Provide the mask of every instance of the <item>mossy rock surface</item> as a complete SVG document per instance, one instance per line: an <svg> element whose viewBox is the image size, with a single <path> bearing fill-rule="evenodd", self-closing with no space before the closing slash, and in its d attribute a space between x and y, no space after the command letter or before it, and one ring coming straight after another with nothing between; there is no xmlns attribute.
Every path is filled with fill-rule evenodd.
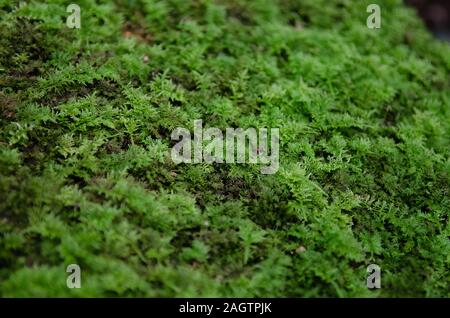
<svg viewBox="0 0 450 318"><path fill-rule="evenodd" d="M81 9L81 29L69 29L66 24L68 1L31 2L19 8L14 1L0 0L0 295L6 297L89 296L199 297L204 296L287 297L398 297L403 296L450 297L450 197L450 45L432 38L412 9L395 0L376 1L381 6L382 28L366 28L368 1L326 0L218 0L76 1ZM170 157L171 133L177 126L192 129L195 119L202 119L206 127L278 127L281 135L280 168L276 174L263 175L256 164L174 164ZM82 271L82 289L66 288L66 266L79 263ZM380 265L382 289L369 290L366 285L368 264Z"/></svg>

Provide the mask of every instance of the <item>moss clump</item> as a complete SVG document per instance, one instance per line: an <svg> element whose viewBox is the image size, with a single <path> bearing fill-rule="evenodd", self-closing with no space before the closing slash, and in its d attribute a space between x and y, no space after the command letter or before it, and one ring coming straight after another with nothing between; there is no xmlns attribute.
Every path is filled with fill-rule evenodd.
<svg viewBox="0 0 450 318"><path fill-rule="evenodd" d="M116 1L80 1L82 25L78 30L65 27L67 1L33 2L17 9L10 1L0 1L2 12L0 31L0 290L2 296L402 296L450 296L449 258L450 110L450 47L431 38L415 15L399 1L379 1L382 11L382 29L372 30L366 27L368 1L290 0ZM275 175L261 175L253 165L174 165L169 157L171 131L177 127L191 127L194 119L201 119L210 127L279 127L281 132L280 169ZM366 288L366 267L373 262L382 267L382 288L373 292ZM65 267L74 262L82 268L82 289L67 289Z"/></svg>

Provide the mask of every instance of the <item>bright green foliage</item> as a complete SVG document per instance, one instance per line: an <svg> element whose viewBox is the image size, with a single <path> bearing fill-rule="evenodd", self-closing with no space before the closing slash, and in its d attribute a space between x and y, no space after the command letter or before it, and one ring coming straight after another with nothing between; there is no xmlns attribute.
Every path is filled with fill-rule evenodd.
<svg viewBox="0 0 450 318"><path fill-rule="evenodd" d="M373 1L327 0L157 0L75 1L81 8L81 29L70 29L65 25L67 1L36 2L16 9L15 1L0 0L0 296L283 296L429 296L450 296L450 196L450 46L433 39L413 12L398 0L377 1L382 11L382 29L367 29L367 5ZM275 175L262 175L256 165L205 164L175 165L170 158L170 134L175 127L192 128L195 119L202 119L207 127L281 128L280 170ZM366 267L373 262L382 267L382 288L373 292L366 287ZM82 289L67 289L65 267L74 262L82 268Z"/></svg>

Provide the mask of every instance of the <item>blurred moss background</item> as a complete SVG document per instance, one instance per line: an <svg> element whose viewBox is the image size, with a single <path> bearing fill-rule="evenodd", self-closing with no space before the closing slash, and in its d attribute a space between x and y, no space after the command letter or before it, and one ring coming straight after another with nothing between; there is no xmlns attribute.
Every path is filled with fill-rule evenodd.
<svg viewBox="0 0 450 318"><path fill-rule="evenodd" d="M406 3L416 8L417 13L424 21L427 26L437 37L445 40L450 41L450 1L446 0L406 0Z"/></svg>

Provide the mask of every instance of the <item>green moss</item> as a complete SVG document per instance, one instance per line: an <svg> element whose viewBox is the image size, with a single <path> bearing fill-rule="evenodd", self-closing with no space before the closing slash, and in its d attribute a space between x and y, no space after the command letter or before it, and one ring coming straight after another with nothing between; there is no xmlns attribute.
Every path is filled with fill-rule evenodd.
<svg viewBox="0 0 450 318"><path fill-rule="evenodd" d="M431 296L449 297L450 232L449 219L450 153L450 46L434 40L411 10L397 0L379 1L382 11L382 29L371 30L366 27L368 1L290 0L114 1L80 1L82 29L66 28L66 1L32 2L18 9L9 1L0 1L0 106L0 296L324 296ZM194 119L202 119L208 127L279 127L281 135L280 169L275 175L262 175L252 165L175 165L168 154L172 145L170 135L175 127L192 127ZM382 289L373 292L366 287L366 267L373 262L382 267ZM67 264L78 263L82 270L82 289L65 288Z"/></svg>

